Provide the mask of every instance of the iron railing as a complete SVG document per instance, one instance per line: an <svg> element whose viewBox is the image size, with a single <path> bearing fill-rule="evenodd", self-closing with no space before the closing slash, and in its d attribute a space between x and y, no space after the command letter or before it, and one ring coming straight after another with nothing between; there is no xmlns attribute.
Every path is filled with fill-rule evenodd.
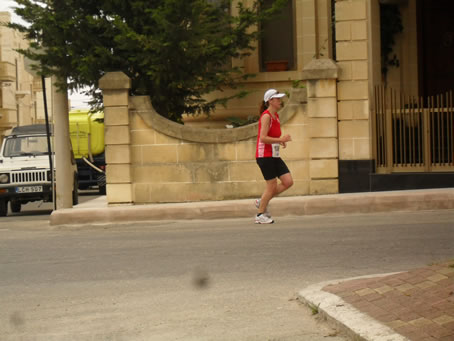
<svg viewBox="0 0 454 341"><path fill-rule="evenodd" d="M454 124L453 91L427 98L407 96L392 89L387 89L383 86L376 86L374 92L375 109L374 114L374 142L377 173L454 171Z"/></svg>

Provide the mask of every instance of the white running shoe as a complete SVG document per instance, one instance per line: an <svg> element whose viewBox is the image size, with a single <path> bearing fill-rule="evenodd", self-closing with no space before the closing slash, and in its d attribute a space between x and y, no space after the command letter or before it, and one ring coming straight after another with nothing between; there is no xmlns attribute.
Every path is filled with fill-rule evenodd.
<svg viewBox="0 0 454 341"><path fill-rule="evenodd" d="M274 221L271 217L264 215L266 214L261 214L260 216L256 215L255 219L255 223L258 224L270 224L274 223Z"/></svg>
<svg viewBox="0 0 454 341"><path fill-rule="evenodd" d="M260 205L261 199L256 199L255 201L255 205L257 209L261 206ZM263 214L269 218L271 218L271 216L269 212L268 211L267 209Z"/></svg>

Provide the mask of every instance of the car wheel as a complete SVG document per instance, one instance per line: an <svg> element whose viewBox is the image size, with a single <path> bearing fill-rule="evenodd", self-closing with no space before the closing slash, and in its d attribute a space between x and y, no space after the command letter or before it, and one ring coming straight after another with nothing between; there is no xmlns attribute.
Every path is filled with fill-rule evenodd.
<svg viewBox="0 0 454 341"><path fill-rule="evenodd" d="M9 203L5 200L0 200L0 216L7 216L8 208L7 210L8 204Z"/></svg>
<svg viewBox="0 0 454 341"><path fill-rule="evenodd" d="M102 185L101 187L100 185L98 190L100 195L105 195L106 193L106 185Z"/></svg>
<svg viewBox="0 0 454 341"><path fill-rule="evenodd" d="M98 190L100 195L105 195L106 193L106 178L105 174L101 174L103 175L99 175L97 179L98 186Z"/></svg>
<svg viewBox="0 0 454 341"><path fill-rule="evenodd" d="M10 201L10 203L11 211L15 213L19 213L21 210L21 202L19 201Z"/></svg>
<svg viewBox="0 0 454 341"><path fill-rule="evenodd" d="M72 202L73 206L78 204L78 184L77 177L75 177L74 180L72 195Z"/></svg>

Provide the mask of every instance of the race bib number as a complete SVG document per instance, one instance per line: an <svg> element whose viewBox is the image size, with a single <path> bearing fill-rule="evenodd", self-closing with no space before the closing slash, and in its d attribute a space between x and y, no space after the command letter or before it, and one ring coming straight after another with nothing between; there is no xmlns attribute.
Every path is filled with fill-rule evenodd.
<svg viewBox="0 0 454 341"><path fill-rule="evenodd" d="M274 143L276 144L272 144L272 157L277 158L281 157L280 156L280 144L278 143Z"/></svg>

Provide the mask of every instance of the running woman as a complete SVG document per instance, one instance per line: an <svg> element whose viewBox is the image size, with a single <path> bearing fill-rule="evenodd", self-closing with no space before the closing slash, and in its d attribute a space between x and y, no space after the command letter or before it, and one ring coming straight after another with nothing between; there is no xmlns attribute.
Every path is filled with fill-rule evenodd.
<svg viewBox="0 0 454 341"><path fill-rule="evenodd" d="M275 196L283 192L293 185L293 180L289 170L285 163L280 156L280 147L286 148L287 142L291 141L291 136L287 134L282 136L278 112L282 104L280 99L286 95L274 89L268 89L264 95L264 100L261 107L261 115L258 126L258 133L256 151L256 160L266 181L266 187L260 199L255 201L258 212L255 218L255 223L260 224L269 224L275 222L268 213L267 208L269 201ZM280 180L279 184L277 179Z"/></svg>

